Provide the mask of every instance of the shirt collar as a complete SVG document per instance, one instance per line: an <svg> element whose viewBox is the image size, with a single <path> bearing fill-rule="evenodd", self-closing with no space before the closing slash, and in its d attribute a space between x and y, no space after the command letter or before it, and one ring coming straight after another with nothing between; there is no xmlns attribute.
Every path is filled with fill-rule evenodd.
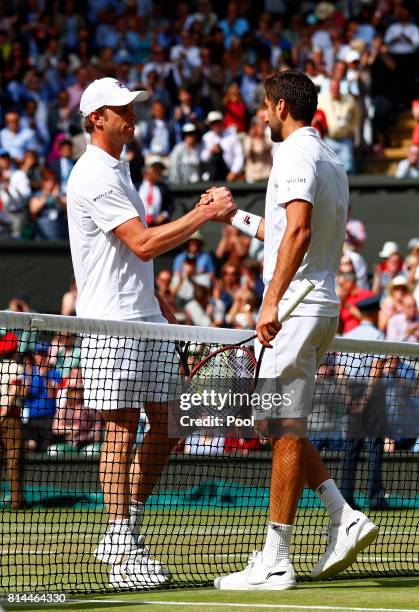
<svg viewBox="0 0 419 612"><path fill-rule="evenodd" d="M284 142L287 142L291 140L289 139L293 139L300 136L307 135L313 136L317 138L319 138L319 136L317 130L313 127L309 126L306 126L299 128L293 132L288 136Z"/></svg>
<svg viewBox="0 0 419 612"><path fill-rule="evenodd" d="M96 145L88 144L87 147L86 152L94 156L102 161L107 165L112 168L116 168L117 166L124 165L124 162L115 158L109 154L104 150Z"/></svg>

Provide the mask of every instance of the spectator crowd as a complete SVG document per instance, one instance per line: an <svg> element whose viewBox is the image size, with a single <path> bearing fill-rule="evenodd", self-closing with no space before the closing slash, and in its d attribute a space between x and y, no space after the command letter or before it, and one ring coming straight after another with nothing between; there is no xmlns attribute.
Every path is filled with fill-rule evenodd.
<svg viewBox="0 0 419 612"><path fill-rule="evenodd" d="M272 162L272 144L263 119L263 79L274 71L295 68L306 72L315 83L319 93L319 109L313 122L327 143L341 158L349 174L357 172L357 157L366 153L379 155L390 140L390 129L399 110L411 108L416 121L419 116L417 94L419 32L417 3L400 0L382 0L297 3L284 0L265 0L264 7L253 1L179 1L172 4L169 16L166 4L160 0L61 0L29 0L22 2L7 2L0 17L0 236L16 238L66 239L66 184L73 165L85 149L89 137L81 127L78 107L83 89L96 78L112 76L136 89L143 88L151 94L148 102L139 106L135 140L122 153L130 164L133 181L147 206L149 223L162 223L170 216L172 204L166 186L205 181L266 181ZM418 132L415 128L409 153L396 172L398 177L416 177L418 172ZM147 175L156 158L161 172L151 180Z"/></svg>

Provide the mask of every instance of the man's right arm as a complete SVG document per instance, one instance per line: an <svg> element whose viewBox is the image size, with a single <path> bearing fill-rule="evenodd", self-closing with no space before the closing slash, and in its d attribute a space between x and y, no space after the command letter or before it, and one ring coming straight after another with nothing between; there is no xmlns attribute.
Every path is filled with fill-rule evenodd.
<svg viewBox="0 0 419 612"><path fill-rule="evenodd" d="M182 217L172 222L157 227L147 228L143 225L138 217L127 220L112 230L115 236L120 240L136 255L143 261L147 261L182 244L197 230L208 221L215 221L220 220L229 214L233 214L236 208L230 192L224 188L218 188L212 195L212 201L204 206L198 206ZM204 199L209 196L203 196Z"/></svg>

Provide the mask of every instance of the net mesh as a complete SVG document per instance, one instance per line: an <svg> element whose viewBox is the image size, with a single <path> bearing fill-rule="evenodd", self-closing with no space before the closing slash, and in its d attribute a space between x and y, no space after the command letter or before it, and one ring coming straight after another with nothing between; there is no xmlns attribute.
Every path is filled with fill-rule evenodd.
<svg viewBox="0 0 419 612"><path fill-rule="evenodd" d="M166 378L183 372L176 345L187 346L190 369L214 348L244 340L250 332L149 324L120 323L38 315L0 313L0 325L5 333L0 340L1 397L0 402L1 486L0 510L1 592L37 590L59 590L82 593L112 589L109 564L96 558L94 551L107 532L108 518L101 482L108 470L118 474L120 454L116 452L100 463L100 450L104 442L104 424L100 408L134 407L139 416L132 452L142 448L142 457L149 467L149 489L140 531L152 555L170 569L172 587L209 585L216 576L243 569L250 552L263 546L268 514L271 452L268 441L260 437L240 439L198 433L168 443L165 426L160 427L161 444L153 444L145 408L165 401ZM419 570L418 513L418 397L419 351L416 345L347 341L339 339L318 370L312 413L309 420L310 436L347 499L368 513L379 528L379 537L342 576L413 575ZM305 488L299 503L291 553L298 576L304 580L326 545L324 534L329 519L313 492ZM160 477L152 475L165 464L164 448L173 447Z"/></svg>

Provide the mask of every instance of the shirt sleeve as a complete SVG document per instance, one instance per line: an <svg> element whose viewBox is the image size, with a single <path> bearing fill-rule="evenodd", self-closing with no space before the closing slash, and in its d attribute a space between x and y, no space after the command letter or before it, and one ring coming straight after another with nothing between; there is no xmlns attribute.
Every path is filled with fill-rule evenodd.
<svg viewBox="0 0 419 612"><path fill-rule="evenodd" d="M291 149L287 147L276 158L276 162L278 182L278 204L285 207L286 204L293 200L303 200L308 202L313 205L315 200L317 185L317 173L315 164L313 158L300 149Z"/></svg>
<svg viewBox="0 0 419 612"><path fill-rule="evenodd" d="M84 203L87 211L97 226L104 232L109 232L123 223L131 219L139 216L139 212L129 198L122 185L116 181L102 182L101 184L93 180L85 191Z"/></svg>

